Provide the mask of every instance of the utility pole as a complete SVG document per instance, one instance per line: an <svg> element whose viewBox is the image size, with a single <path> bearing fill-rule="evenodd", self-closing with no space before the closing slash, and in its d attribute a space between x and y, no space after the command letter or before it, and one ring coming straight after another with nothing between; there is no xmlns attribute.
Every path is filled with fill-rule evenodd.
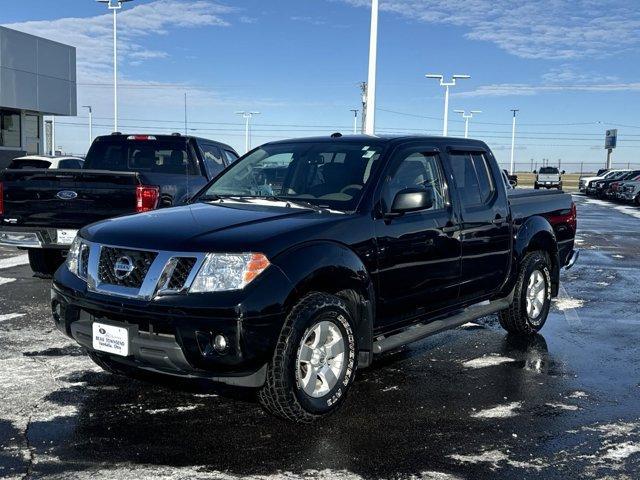
<svg viewBox="0 0 640 480"><path fill-rule="evenodd" d="M474 114L478 114L483 112L482 111L476 110L472 110L468 113L464 110L454 110L455 113L461 113L463 118L465 122L465 129L464 138L468 138L469 126L469 120L472 119Z"/></svg>
<svg viewBox="0 0 640 480"><path fill-rule="evenodd" d="M251 147L250 136L250 121L254 115L259 115L261 112L249 111L239 111L234 113L238 114L236 115L241 115L245 120L245 154L249 151Z"/></svg>
<svg viewBox="0 0 640 480"><path fill-rule="evenodd" d="M187 92L185 92L184 95L184 131L185 137L188 133L188 126L187 107Z"/></svg>
<svg viewBox="0 0 640 480"><path fill-rule="evenodd" d="M81 107L88 109L88 113L89 131L89 147L90 147L93 141L92 124L92 106L88 105Z"/></svg>
<svg viewBox="0 0 640 480"><path fill-rule="evenodd" d="M375 135L375 119L376 97L377 61L378 22L379 4L379 0L372 0L369 59L369 66L367 88L366 115L365 128L365 134L371 135Z"/></svg>
<svg viewBox="0 0 640 480"><path fill-rule="evenodd" d="M444 81L444 76L440 74L428 74L424 76L427 78L439 80L440 86L445 87L445 101L444 105L443 126L443 136L448 136L448 123L449 101L449 87L455 86L458 79L467 79L472 78L468 75L453 75L451 81L447 82Z"/></svg>
<svg viewBox="0 0 640 480"><path fill-rule="evenodd" d="M361 91L362 110L361 123L361 134L365 134L366 127L367 105L367 88L368 90L367 82L362 82L359 84Z"/></svg>
<svg viewBox="0 0 640 480"><path fill-rule="evenodd" d="M515 142L516 120L516 115L519 110L520 109L511 109L512 114L513 112L512 129L512 140L511 145L510 168L510 174L513 175L514 173L514 164Z"/></svg>
<svg viewBox="0 0 640 480"><path fill-rule="evenodd" d="M117 11L121 9L123 3L129 2L133 0L97 0L98 2L107 4L108 9L113 12L113 72L114 104L114 131L118 131L118 101L117 78Z"/></svg>
<svg viewBox="0 0 640 480"><path fill-rule="evenodd" d="M357 119L359 110L357 109L352 109L349 111L353 112L354 116L353 133L355 136L357 133Z"/></svg>

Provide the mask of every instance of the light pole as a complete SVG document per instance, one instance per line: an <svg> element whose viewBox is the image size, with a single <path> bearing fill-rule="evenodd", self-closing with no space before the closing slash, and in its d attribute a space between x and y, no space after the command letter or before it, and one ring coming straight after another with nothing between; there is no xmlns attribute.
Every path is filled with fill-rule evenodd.
<svg viewBox="0 0 640 480"><path fill-rule="evenodd" d="M472 110L468 113L464 110L454 110L455 113L461 113L462 117L465 121L465 129L464 138L468 138L469 124L469 120L474 117L472 115L482 113L482 111L476 110Z"/></svg>
<svg viewBox="0 0 640 480"><path fill-rule="evenodd" d="M245 120L245 153L249 151L251 146L250 143L250 121L254 115L259 115L261 112L249 111L239 111L234 113L238 114L236 115L241 115Z"/></svg>
<svg viewBox="0 0 640 480"><path fill-rule="evenodd" d="M96 0L100 3L107 4L109 10L113 11L113 60L114 64L113 73L114 99L114 131L118 131L118 102L117 79L117 11L121 9L123 3L129 2L133 0Z"/></svg>
<svg viewBox="0 0 640 480"><path fill-rule="evenodd" d="M369 65L367 88L366 94L365 129L365 134L371 135L375 135L375 119L376 97L377 61L378 20L379 4L379 0L372 0L370 36Z"/></svg>
<svg viewBox="0 0 640 480"><path fill-rule="evenodd" d="M458 79L467 79L472 78L468 75L453 75L451 81L447 82L444 81L444 76L440 74L427 74L425 78L438 79L441 86L445 87L445 100L444 107L443 130L443 136L448 136L448 122L449 100L449 87L455 86Z"/></svg>
<svg viewBox="0 0 640 480"><path fill-rule="evenodd" d="M357 134L357 121L359 109L352 109L349 111L353 112L354 116L353 133L354 135Z"/></svg>
<svg viewBox="0 0 640 480"><path fill-rule="evenodd" d="M514 160L515 142L516 120L516 115L519 110L520 109L511 109L511 112L513 112L512 129L511 155L510 158L510 174L513 175L514 173Z"/></svg>
<svg viewBox="0 0 640 480"><path fill-rule="evenodd" d="M88 121L89 129L89 147L90 147L93 141L92 124L92 106L88 105L82 106L82 108L84 108L88 109L88 113L89 117L88 116L89 123Z"/></svg>

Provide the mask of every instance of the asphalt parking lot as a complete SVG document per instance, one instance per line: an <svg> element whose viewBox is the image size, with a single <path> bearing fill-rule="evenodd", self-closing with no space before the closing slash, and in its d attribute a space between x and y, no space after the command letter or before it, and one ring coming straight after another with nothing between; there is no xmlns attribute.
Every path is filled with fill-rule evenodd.
<svg viewBox="0 0 640 480"><path fill-rule="evenodd" d="M345 407L327 421L309 426L293 426L262 413L250 392L218 389L207 385L172 381L158 384L112 376L94 366L80 348L53 329L48 310L48 282L33 278L24 255L9 249L0 249L0 478L128 478L311 479L410 478L415 479L640 478L640 297L640 208L619 207L576 195L579 212L579 246L583 253L574 269L563 273L563 289L540 336L525 340L507 337L493 316L426 340L378 360L371 369L361 371Z"/></svg>

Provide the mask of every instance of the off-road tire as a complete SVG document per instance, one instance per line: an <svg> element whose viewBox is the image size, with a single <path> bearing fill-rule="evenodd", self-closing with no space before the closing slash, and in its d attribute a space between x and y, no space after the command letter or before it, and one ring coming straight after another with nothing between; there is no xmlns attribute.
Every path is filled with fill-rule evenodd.
<svg viewBox="0 0 640 480"><path fill-rule="evenodd" d="M353 320L346 303L339 297L324 293L315 292L306 295L291 309L284 323L271 363L269 364L265 383L258 393L259 402L267 412L280 418L298 423L310 423L335 412L344 401L349 388L354 379L357 362L357 348L356 337L353 331ZM332 321L340 330L344 340L344 367L336 385L324 397L314 398L307 395L298 384L296 373L298 348L308 329L320 319Z"/></svg>
<svg viewBox="0 0 640 480"><path fill-rule="evenodd" d="M85 350L90 359L97 365L107 372L116 375L126 376L128 374L124 368L121 368L107 358L93 351Z"/></svg>
<svg viewBox="0 0 640 480"><path fill-rule="evenodd" d="M523 259L520 272L515 286L513 299L511 305L506 309L499 312L499 320L502 327L510 333L518 335L531 335L536 333L544 326L549 312L551 301L551 263L548 256L545 252L535 251L527 254ZM530 277L535 270L542 272L546 286L546 290L544 296L544 303L540 314L533 322L527 312L526 301L528 281Z"/></svg>
<svg viewBox="0 0 640 480"><path fill-rule="evenodd" d="M50 278L65 260L61 250L51 249L28 249L29 264L36 277L45 278Z"/></svg>

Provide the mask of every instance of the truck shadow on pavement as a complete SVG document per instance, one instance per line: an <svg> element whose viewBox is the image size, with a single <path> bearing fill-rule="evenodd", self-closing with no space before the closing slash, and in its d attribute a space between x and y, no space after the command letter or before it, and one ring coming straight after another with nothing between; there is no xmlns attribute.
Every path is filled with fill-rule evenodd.
<svg viewBox="0 0 640 480"><path fill-rule="evenodd" d="M531 453L522 446L536 437L537 430L561 430L567 426L555 419L551 425L544 415L514 415L496 419L474 415L488 408L533 399L542 403L566 390L570 375L550 357L545 340L541 335L519 340L485 328L471 335L462 330L451 331L394 354L384 356L369 369L361 372L344 407L335 415L314 425L292 425L265 414L255 402L255 391L205 385L201 382L166 380L154 383L120 377L97 371L78 371L61 380L72 386L53 391L45 400L62 407L62 412L77 407L76 413L30 424L28 431L30 448L43 457L37 463L38 476L94 468L98 464L146 464L176 467L198 467L204 471L223 471L238 475L269 475L284 471L296 473L312 470L345 470L366 478L384 477L444 470L456 473L490 475L491 464L464 465L452 458L454 454L481 450L488 445L499 445L526 456ZM71 351L27 353L27 355L76 354ZM518 431L519 440L515 442L511 432ZM544 424L532 429L532 422ZM464 364L475 360L470 368Z"/></svg>

